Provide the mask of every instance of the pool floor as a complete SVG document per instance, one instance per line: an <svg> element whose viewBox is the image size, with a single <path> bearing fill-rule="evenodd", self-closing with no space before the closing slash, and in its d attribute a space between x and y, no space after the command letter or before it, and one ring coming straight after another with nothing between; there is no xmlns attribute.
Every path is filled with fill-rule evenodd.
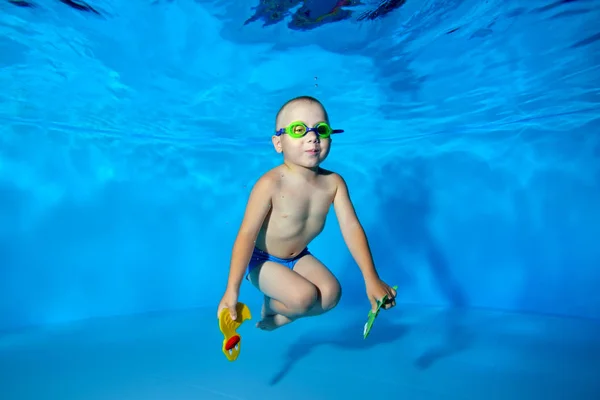
<svg viewBox="0 0 600 400"><path fill-rule="evenodd" d="M401 306L381 314L366 341L361 336L366 313L340 308L328 315L299 321L275 332L262 332L255 328L259 307L252 305L255 316L238 330L242 335L242 351L237 361L230 363L220 351L222 339L213 310L203 310L99 319L2 335L0 339L0 391L2 400L108 400L176 400L199 399L275 400L360 399L467 399L504 400L535 399L600 400L600 322L547 316L514 314L482 310L448 310L415 306Z"/></svg>

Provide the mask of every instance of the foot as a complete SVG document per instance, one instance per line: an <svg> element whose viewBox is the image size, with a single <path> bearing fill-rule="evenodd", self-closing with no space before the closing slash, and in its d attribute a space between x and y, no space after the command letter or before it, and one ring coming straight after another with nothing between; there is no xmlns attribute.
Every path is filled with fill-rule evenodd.
<svg viewBox="0 0 600 400"><path fill-rule="evenodd" d="M257 327L262 330L271 331L276 329L291 322L290 319L280 314L274 314L276 315L267 316L263 317L263 319L257 323Z"/></svg>
<svg viewBox="0 0 600 400"><path fill-rule="evenodd" d="M292 322L289 318L283 315L275 313L268 305L268 298L265 298L261 313L261 320L256 324L257 328L267 331L271 331L276 329L291 322Z"/></svg>

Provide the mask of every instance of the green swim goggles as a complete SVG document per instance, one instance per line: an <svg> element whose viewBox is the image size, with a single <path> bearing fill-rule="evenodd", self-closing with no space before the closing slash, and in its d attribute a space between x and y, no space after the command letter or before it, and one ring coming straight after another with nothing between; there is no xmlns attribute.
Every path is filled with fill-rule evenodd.
<svg viewBox="0 0 600 400"><path fill-rule="evenodd" d="M275 134L277 136L287 133L290 137L295 138L300 138L304 136L308 133L312 131L318 134L321 139L329 138L331 134L340 133L345 131L341 129L332 129L327 123L323 122L318 123L313 128L309 127L301 121L295 121L288 125L287 127L277 130Z"/></svg>

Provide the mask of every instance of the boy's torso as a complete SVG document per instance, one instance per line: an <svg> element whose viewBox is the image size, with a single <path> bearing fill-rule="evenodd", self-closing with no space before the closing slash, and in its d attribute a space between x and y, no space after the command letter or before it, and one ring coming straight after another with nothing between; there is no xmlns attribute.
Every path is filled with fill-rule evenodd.
<svg viewBox="0 0 600 400"><path fill-rule="evenodd" d="M307 182L303 177L291 173L284 165L267 172L276 182L276 189L271 199L272 207L264 222L256 242L257 247L277 257L284 258L290 258L298 254L323 230L329 210L335 196L337 185L334 173L322 169L316 179Z"/></svg>

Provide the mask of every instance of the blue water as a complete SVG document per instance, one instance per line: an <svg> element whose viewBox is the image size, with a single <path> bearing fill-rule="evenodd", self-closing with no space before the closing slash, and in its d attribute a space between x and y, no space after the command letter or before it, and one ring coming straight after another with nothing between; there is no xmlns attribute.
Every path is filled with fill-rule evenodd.
<svg viewBox="0 0 600 400"><path fill-rule="evenodd" d="M301 29L290 26L291 16L267 25L263 19L246 24L259 1L88 0L98 13L79 11L59 1L40 0L20 7L3 0L0 5L0 392L3 400L256 399L345 399L349 398L454 399L600 399L600 27L600 1L411 0L383 18L359 22L357 16L380 3L366 0L348 20ZM397 307L380 315L368 340L361 339L368 306L361 275L344 244L334 216L309 249L339 277L344 293L339 307L325 316L300 321L269 334L255 329L262 297L246 283L239 298L250 306L254 319L242 326L243 348L239 360L230 364L223 355L215 314L227 277L230 252L251 186L261 174L282 161L269 142L276 111L283 102L302 93L320 98L327 108L333 124L347 131L335 138L332 152L324 166L343 174L369 239L378 271L387 282L399 285Z"/></svg>

